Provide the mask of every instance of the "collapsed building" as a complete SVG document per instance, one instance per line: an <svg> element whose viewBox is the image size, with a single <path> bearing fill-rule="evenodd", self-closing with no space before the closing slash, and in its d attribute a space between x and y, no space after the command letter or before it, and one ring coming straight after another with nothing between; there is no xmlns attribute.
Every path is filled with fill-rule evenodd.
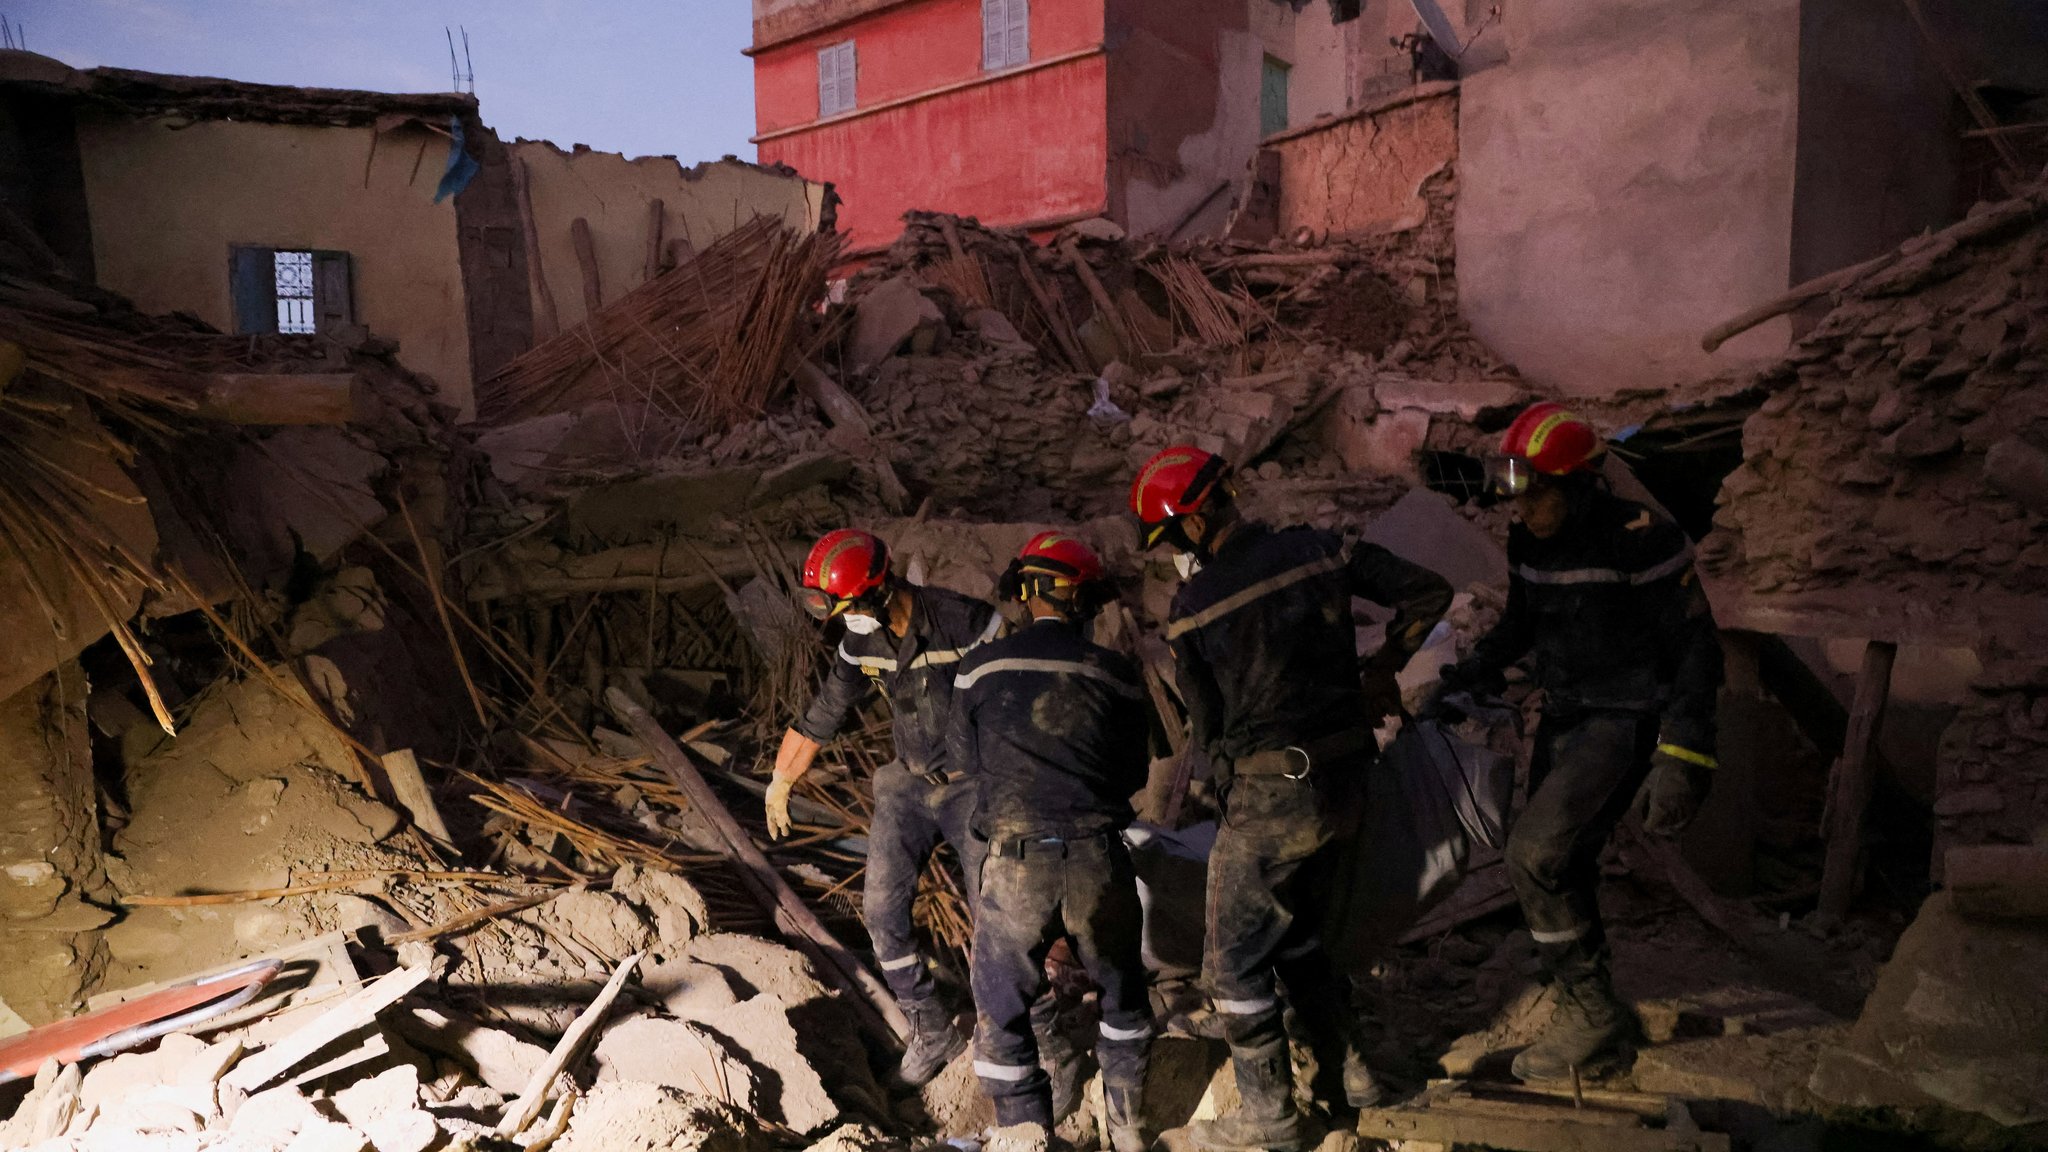
<svg viewBox="0 0 2048 1152"><path fill-rule="evenodd" d="M1414 695L1500 611L1505 512L1473 500L1478 460L1519 407L1555 388L1524 377L1465 321L1459 84L1425 83L1267 138L1221 236L1167 241L1092 215L1040 229L917 210L851 273L826 186L733 162L695 168L494 138L470 98L320 92L96 70L6 54L10 218L0 219L3 608L21 642L0 657L10 801L0 832L0 1035L168 995L206 973L249 983L249 1003L107 1059L72 1051L0 1084L0 1147L874 1149L976 1139L991 1117L964 1060L915 1097L876 1077L894 1040L857 919L871 770L889 757L887 713L869 713L796 798L797 840L766 846L756 815L774 735L812 691L826 651L792 599L793 566L821 530L854 522L890 540L908 580L988 597L1004 560L1040 527L1069 526L1101 550L1127 592L1103 628L1148 666L1157 759L1142 803L1147 960L1165 1021L1151 1092L1161 1129L1228 1106L1235 1094L1196 988L1204 784L1157 640L1173 574L1138 551L1122 496L1135 467L1168 443L1195 442L1233 460L1251 515L1363 534L1445 574L1462 595L1404 686ZM1718 787L1678 850L1625 835L1605 867L1618 977L1650 1039L1627 1078L1561 1103L1453 1098L1540 1027L1549 1004L1497 857L1472 859L1456 893L1388 943L1371 988L1375 1063L1434 1102L1384 1120L1439 1146L1820 1147L1845 1138L2024 1148L2044 1124L2042 748L2043 340L2048 193L2027 187L1723 327L1805 311L1803 336L1759 367L1574 402L1617 439L1612 482L1664 506L1695 536L1730 659ZM196 239L176 209L268 155L271 200L348 185L304 220L248 214ZM948 981L964 980L969 909L943 867L931 869L917 911ZM309 295L289 296L278 253L308 254ZM1483 735L1512 756L1526 741L1513 721ZM417 269L402 290L378 278L401 255ZM137 188L180 190L141 218ZM1086 1107L1061 1134L1092 1141Z"/></svg>

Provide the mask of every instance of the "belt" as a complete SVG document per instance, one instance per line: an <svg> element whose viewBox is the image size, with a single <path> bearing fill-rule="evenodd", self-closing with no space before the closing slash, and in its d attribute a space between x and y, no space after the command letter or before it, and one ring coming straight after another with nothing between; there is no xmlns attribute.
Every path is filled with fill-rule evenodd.
<svg viewBox="0 0 2048 1152"><path fill-rule="evenodd" d="M1372 734L1364 729L1348 729L1319 739L1277 749L1259 751L1231 760L1232 776L1276 776L1296 780L1308 778L1317 766L1327 762L1365 753L1373 744Z"/></svg>
<svg viewBox="0 0 2048 1152"><path fill-rule="evenodd" d="M1055 853L1063 854L1072 847L1104 846L1121 837L1115 829L1086 836L1074 837L1049 836L1027 836L989 841L988 855L994 858L1010 858L1036 854Z"/></svg>

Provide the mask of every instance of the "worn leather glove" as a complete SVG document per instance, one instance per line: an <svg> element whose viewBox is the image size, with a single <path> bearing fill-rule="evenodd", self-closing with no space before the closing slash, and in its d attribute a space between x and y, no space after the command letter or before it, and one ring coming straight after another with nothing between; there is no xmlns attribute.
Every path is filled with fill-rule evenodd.
<svg viewBox="0 0 2048 1152"><path fill-rule="evenodd" d="M1384 651L1360 663L1360 674L1364 706L1368 722L1376 729L1388 719L1404 714L1402 695L1397 676L1401 665Z"/></svg>
<svg viewBox="0 0 2048 1152"><path fill-rule="evenodd" d="M765 799L765 810L767 829L771 839L778 840L788 836L792 830L789 812L789 800L794 783L794 779L774 778L769 784Z"/></svg>
<svg viewBox="0 0 2048 1152"><path fill-rule="evenodd" d="M1685 829L1697 815L1711 784L1712 773L1716 765L1713 757L1670 743L1662 743L1653 754L1651 770L1637 800L1637 810L1645 830L1654 835L1674 838Z"/></svg>

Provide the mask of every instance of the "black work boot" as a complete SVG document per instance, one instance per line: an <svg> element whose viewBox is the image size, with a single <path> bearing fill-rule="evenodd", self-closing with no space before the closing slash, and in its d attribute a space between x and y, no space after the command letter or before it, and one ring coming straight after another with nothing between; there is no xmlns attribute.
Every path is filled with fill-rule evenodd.
<svg viewBox="0 0 2048 1152"><path fill-rule="evenodd" d="M899 1067L898 1076L903 1085L915 1088L928 1083L968 1046L968 1037L954 1026L951 1013L938 997L904 1002L900 1005L912 1027L912 1035Z"/></svg>
<svg viewBox="0 0 2048 1152"><path fill-rule="evenodd" d="M1284 1044L1252 1052L1233 1051L1233 1064L1241 1102L1238 1110L1217 1119L1197 1122L1189 1127L1190 1141L1207 1152L1300 1152L1307 1144L1304 1124L1293 1100L1292 1072Z"/></svg>
<svg viewBox="0 0 2048 1152"><path fill-rule="evenodd" d="M1619 1000L1604 969L1592 974L1559 982L1557 1001L1552 1016L1540 1037L1514 1059L1510 1072L1523 1081L1569 1081L1575 1067L1583 1074L1598 1065L1613 1064L1612 1058L1623 1055L1638 1026L1632 1011Z"/></svg>
<svg viewBox="0 0 2048 1152"><path fill-rule="evenodd" d="M1145 1152L1150 1143L1143 1130L1143 1087L1112 1087L1105 1085L1104 1093L1105 1123L1109 1136L1111 1152Z"/></svg>
<svg viewBox="0 0 2048 1152"><path fill-rule="evenodd" d="M1019 1124L1030 1123L1040 1125L1050 1137L1054 1127L1052 1106L1049 1095L1043 1090L1023 1094L993 1097L997 1127L1011 1127Z"/></svg>

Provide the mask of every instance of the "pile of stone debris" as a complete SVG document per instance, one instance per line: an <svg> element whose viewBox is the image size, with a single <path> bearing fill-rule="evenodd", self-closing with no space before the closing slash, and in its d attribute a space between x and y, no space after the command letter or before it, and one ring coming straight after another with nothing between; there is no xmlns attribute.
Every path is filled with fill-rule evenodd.
<svg viewBox="0 0 2048 1152"><path fill-rule="evenodd" d="M103 1149L284 1149L300 1152L426 1152L429 1148L742 1149L809 1135L837 1149L874 1147L889 1113L845 1009L809 973L802 956L756 937L709 932L705 899L681 876L628 865L600 883L560 888L526 909L442 933L330 933L279 951L285 973L252 1005L129 1053L83 1065L47 1061L0 1130L0 1148L63 1152Z"/></svg>

